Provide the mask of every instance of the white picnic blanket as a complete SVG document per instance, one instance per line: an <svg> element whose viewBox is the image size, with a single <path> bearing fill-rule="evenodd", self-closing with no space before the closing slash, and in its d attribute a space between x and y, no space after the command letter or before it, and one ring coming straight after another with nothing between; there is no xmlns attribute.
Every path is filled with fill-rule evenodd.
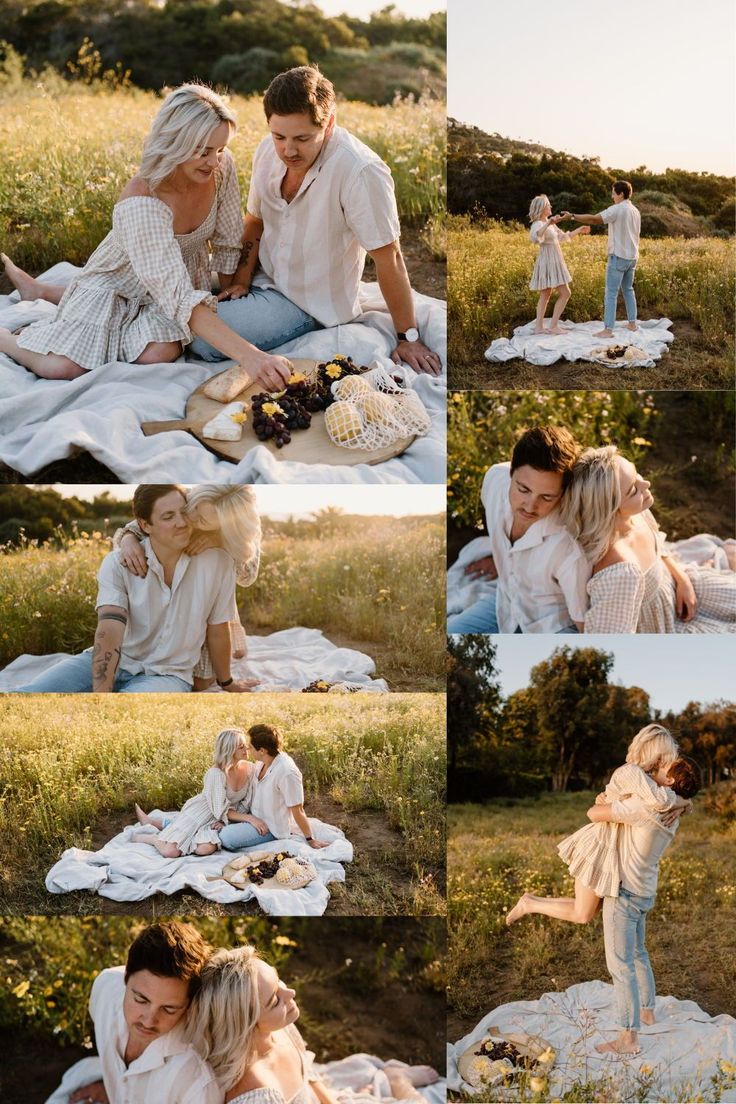
<svg viewBox="0 0 736 1104"><path fill-rule="evenodd" d="M417 439L401 457L377 465L333 466L276 459L264 446L256 446L237 464L217 458L184 430L144 437L140 422L183 418L187 398L204 380L231 365L230 361L211 364L195 360L156 365L108 364L71 382L42 380L0 353L0 460L28 476L49 463L85 450L109 468L124 484L157 481L248 483L444 483L446 475L446 378L415 374L407 365L398 370L388 358L396 336L377 284L362 283L360 322L310 333L277 349L285 355L325 360L338 352L352 355L356 362L367 364L376 359L416 390L433 421L428 435ZM414 292L418 323L425 341L445 358L447 336L446 303ZM32 321L53 316L56 307L44 302L18 302L17 293L0 297L0 324L13 330ZM41 279L66 285L78 269L64 261L46 272Z"/></svg>
<svg viewBox="0 0 736 1104"><path fill-rule="evenodd" d="M366 1054L357 1054L325 1063L315 1063L314 1068L316 1075L337 1091L339 1104L349 1104L353 1101L360 1102L367 1100L391 1100L389 1081L383 1072L388 1065L399 1069L411 1069L407 1064L395 1059L385 1062L374 1056ZM69 1095L78 1089L102 1078L102 1069L99 1057L93 1056L79 1061L66 1072L60 1086L47 1100L45 1104L68 1104ZM428 1104L445 1104L447 1081L442 1078L431 1085L418 1090ZM372 1086L370 1095L359 1091L368 1085ZM34 1102L29 1097L29 1104Z"/></svg>
<svg viewBox="0 0 736 1104"><path fill-rule="evenodd" d="M331 841L327 848L316 850L311 848L301 836L259 844L249 850L269 853L284 850L310 858L318 877L300 890L273 888L272 884L249 885L241 891L220 877L223 867L238 854L247 854L247 850L235 853L222 849L209 856L190 855L166 860L149 844L131 842L131 834L148 831L137 824L128 826L98 851L69 848L46 875L46 888L51 894L87 890L117 901L140 901L159 892L170 895L184 889L193 889L207 899L224 905L255 899L266 914L276 916L323 915L329 900L328 883L345 880L344 863L352 861L354 849L342 831L315 818L309 818L312 834L318 839ZM161 810L154 810L152 815L161 816Z"/></svg>
<svg viewBox="0 0 736 1104"><path fill-rule="evenodd" d="M297 627L263 636L247 636L248 656L239 660L231 659L231 673L235 679L256 678L260 680L255 690L261 692L272 692L301 690L315 680L322 679L331 683L340 682L363 691L387 692L389 688L385 680L373 678L375 663L369 656L356 650L338 647L330 642L320 630ZM0 692L14 691L68 656L63 653L41 656L23 655L14 660L0 672ZM215 685L212 690L219 693L223 692Z"/></svg>
<svg viewBox="0 0 736 1104"><path fill-rule="evenodd" d="M613 987L600 981L591 981L571 986L563 993L546 993L539 1000L517 1001L500 1006L483 1018L472 1031L457 1043L448 1045L448 1087L471 1094L478 1092L461 1080L457 1066L458 1059L469 1046L483 1037L492 1024L505 1033L520 1031L540 1036L552 1045L558 1055L551 1074L548 1099L559 1098L578 1080L584 1083L604 1075L614 1078L615 1087L607 1091L606 1099L626 1101L643 1098L636 1092L637 1075L642 1066L652 1067L653 1075L651 1089L645 1099L659 1102L693 1100L703 1093L702 1099L709 1100L710 1077L717 1073L719 1060L736 1063L736 1019L726 1014L711 1017L692 1001L681 1001L672 996L657 996L655 1007L656 1022L652 1027L643 1026L640 1035L641 1054L634 1056L600 1055L594 1044L614 1039L617 1032ZM719 1100L736 1102L736 1090L728 1090Z"/></svg>
<svg viewBox="0 0 736 1104"><path fill-rule="evenodd" d="M486 535L474 539L462 548L460 554L447 573L447 616L464 611L487 594L495 593L497 583L483 578L474 580L464 574L467 565L491 554L490 538ZM736 539L723 540L712 534L699 534L689 538L665 543L665 549L684 562L713 567L719 571L736 570Z"/></svg>
<svg viewBox="0 0 736 1104"><path fill-rule="evenodd" d="M614 337L604 338L594 336L603 326L602 321L591 321L583 323L562 322L561 327L565 332L560 335L535 335L533 322L515 328L511 339L501 338L493 341L485 352L485 358L491 362L503 362L521 358L532 364L542 366L550 365L561 359L573 362L590 360L592 350L611 345L634 345L646 353L647 357L634 362L614 362L609 366L624 369L632 367L652 367L675 337L670 331L672 320L664 318L639 322L637 332L628 331L624 322L614 326Z"/></svg>

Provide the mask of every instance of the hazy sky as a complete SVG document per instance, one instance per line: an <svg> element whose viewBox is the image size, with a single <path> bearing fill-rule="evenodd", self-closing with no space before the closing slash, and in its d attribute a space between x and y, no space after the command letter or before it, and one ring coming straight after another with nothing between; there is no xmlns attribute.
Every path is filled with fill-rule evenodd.
<svg viewBox="0 0 736 1104"><path fill-rule="evenodd" d="M626 686L639 686L649 694L651 704L662 711L682 709L690 700L705 702L723 699L734 700L732 671L736 670L736 637L725 635L659 635L655 637L644 635L618 636L566 636L553 642L549 636L528 634L495 637L503 694L507 695L527 685L531 668L551 655L556 647L566 645L573 647L593 646L614 654L616 662L609 678Z"/></svg>
<svg viewBox="0 0 736 1104"><path fill-rule="evenodd" d="M380 485L348 486L332 485L257 485L255 491L261 513L271 516L303 516L330 505L342 508L346 513L396 516L433 514L445 511L445 487L441 485L392 486ZM127 499L133 496L134 485L55 484L54 489L65 497L75 496L88 501L106 490L117 499Z"/></svg>
<svg viewBox="0 0 736 1104"><path fill-rule="evenodd" d="M505 136L534 141L579 156L600 156L602 166L629 169L644 165L659 171L672 167L731 175L736 171L734 87L736 10L732 0L704 0L692 6L664 0L561 0L547 5L540 0L489 0L451 0L448 15L448 113L456 119Z"/></svg>
<svg viewBox="0 0 736 1104"><path fill-rule="evenodd" d="M368 18L372 12L377 11L386 6L389 0L315 0L317 6L328 16L333 16L345 13L358 18ZM423 18L435 12L444 10L446 5L438 0L397 0L394 6L401 13L410 17Z"/></svg>

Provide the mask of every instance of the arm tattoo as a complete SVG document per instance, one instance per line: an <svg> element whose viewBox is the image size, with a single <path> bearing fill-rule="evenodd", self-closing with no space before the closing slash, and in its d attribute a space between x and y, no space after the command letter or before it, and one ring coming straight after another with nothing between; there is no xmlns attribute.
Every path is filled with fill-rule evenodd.
<svg viewBox="0 0 736 1104"><path fill-rule="evenodd" d="M103 681L107 679L111 662L112 660L112 679L114 680L121 657L121 651L118 647L111 650L103 650L101 644L95 643L92 658L93 677L95 681Z"/></svg>
<svg viewBox="0 0 736 1104"><path fill-rule="evenodd" d="M98 616L98 624L104 620L110 620L117 621L127 626L127 614L111 612L106 613L100 613Z"/></svg>

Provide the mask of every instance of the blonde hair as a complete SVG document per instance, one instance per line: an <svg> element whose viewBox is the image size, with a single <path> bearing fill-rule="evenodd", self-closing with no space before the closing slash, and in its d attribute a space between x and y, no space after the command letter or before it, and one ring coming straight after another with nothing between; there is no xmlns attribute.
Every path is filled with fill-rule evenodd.
<svg viewBox="0 0 736 1104"><path fill-rule="evenodd" d="M201 971L200 988L190 1014L187 1027L187 1037L211 1067L221 1088L226 1092L238 1082L255 1058L255 1032L261 1013L258 991L257 965L261 958L253 946L246 945L238 948L217 950L210 958Z"/></svg>
<svg viewBox="0 0 736 1104"><path fill-rule="evenodd" d="M588 560L594 564L600 560L612 543L616 522L616 516L621 505L621 495L617 462L619 454L616 446L607 446L599 448L590 448L583 451L573 466L570 480L560 506L560 514L562 521L583 550Z"/></svg>
<svg viewBox="0 0 736 1104"><path fill-rule="evenodd" d="M528 218L531 223L539 219L544 208L550 201L546 195L542 194L534 197L530 204Z"/></svg>
<svg viewBox="0 0 736 1104"><path fill-rule="evenodd" d="M230 555L237 567L244 565L252 566L250 582L254 579L257 572L260 555L262 533L260 518L257 511L255 492L252 486L242 485L202 484L191 489L187 496L187 514L191 513L199 505L204 502L210 503L215 510L224 549Z"/></svg>
<svg viewBox="0 0 736 1104"><path fill-rule="evenodd" d="M150 131L145 140L139 174L148 184L152 193L181 164L195 156L206 146L208 138L221 123L227 123L231 134L236 128L235 116L222 98L205 85L192 83L179 86L168 94L154 119Z"/></svg>
<svg viewBox="0 0 736 1104"><path fill-rule="evenodd" d="M657 769L664 764L675 760L679 754L679 746L667 728L657 723L647 725L639 731L630 744L627 753L626 762L637 765L646 772Z"/></svg>
<svg viewBox="0 0 736 1104"><path fill-rule="evenodd" d="M237 728L228 728L220 731L216 739L213 761L215 766L224 771L229 766L233 763L236 750L241 745L246 746L246 736L244 730Z"/></svg>

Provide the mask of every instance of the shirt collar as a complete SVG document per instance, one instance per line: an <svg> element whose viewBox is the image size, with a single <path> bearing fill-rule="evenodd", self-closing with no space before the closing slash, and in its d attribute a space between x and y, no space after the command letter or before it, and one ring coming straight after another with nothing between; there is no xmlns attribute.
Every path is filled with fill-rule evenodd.
<svg viewBox="0 0 736 1104"><path fill-rule="evenodd" d="M189 1048L189 1044L185 1041L184 1030L181 1024L177 1024L172 1030L152 1041L139 1057L133 1060L127 1067L127 1073L136 1075L146 1073L164 1066L167 1060L177 1055L185 1053ZM125 1050L129 1035L128 1030L121 1007L119 1021L120 1029L118 1033L119 1054L123 1063Z"/></svg>
<svg viewBox="0 0 736 1104"><path fill-rule="evenodd" d="M156 555L153 549L149 538L145 537L142 544L144 550L149 568L160 582L162 586L166 586L163 567ZM191 559L186 552L182 552L176 564L171 588L172 592L175 589L183 575Z"/></svg>
<svg viewBox="0 0 736 1104"><path fill-rule="evenodd" d="M559 517L559 508L557 508L548 515L534 522L522 537L515 541L511 546L511 551L525 550L541 545L545 539L564 530L564 526ZM513 522L513 513L507 497L504 507L504 529L506 537L509 541Z"/></svg>

